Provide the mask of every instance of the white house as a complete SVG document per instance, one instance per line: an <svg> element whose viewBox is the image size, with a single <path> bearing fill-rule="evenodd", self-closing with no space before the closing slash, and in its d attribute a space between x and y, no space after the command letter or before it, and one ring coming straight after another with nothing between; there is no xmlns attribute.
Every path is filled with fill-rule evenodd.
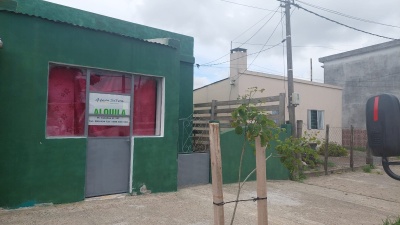
<svg viewBox="0 0 400 225"><path fill-rule="evenodd" d="M265 89L264 93L258 93L255 97L277 96L281 93L287 93L287 82L286 78L282 76L256 72L247 70L247 50L241 48L231 49L230 63L230 77L194 90L194 103L201 103L210 102L213 100L221 101L226 100L236 100L238 96L243 96L250 87L258 87L258 89ZM300 94L300 104L296 107L295 114L296 120L303 120L303 130L307 130L313 132L318 132L320 137L324 136L325 125L328 124L332 127L340 128L342 123L342 88L336 86L296 79L294 79L294 92ZM341 131L335 138L337 142L341 142ZM286 107L285 117L288 121L288 112Z"/></svg>

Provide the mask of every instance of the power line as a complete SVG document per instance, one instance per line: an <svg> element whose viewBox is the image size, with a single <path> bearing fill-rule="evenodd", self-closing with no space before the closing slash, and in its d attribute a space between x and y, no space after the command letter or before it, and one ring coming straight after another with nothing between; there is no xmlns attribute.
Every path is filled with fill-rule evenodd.
<svg viewBox="0 0 400 225"><path fill-rule="evenodd" d="M256 54L258 54L265 51L269 50L277 46L286 41L286 39L285 39L280 42L266 49L264 49L260 51L245 55L246 56L239 57L235 59L231 60L228 60L223 62L211 64L208 64L198 65L198 67L201 66L208 67L222 64L233 61L237 60L241 58Z"/></svg>
<svg viewBox="0 0 400 225"><path fill-rule="evenodd" d="M252 61L247 68L249 68L251 67L251 66L258 57L261 52L267 44L275 32L278 27L282 22L283 16L281 16L281 18L279 22L275 28L274 29L270 36L269 36L267 40L263 46L260 52L258 52L256 56ZM249 69L247 69L236 78L233 79L235 79L239 78L244 72L248 70ZM283 41L282 42L283 44Z"/></svg>
<svg viewBox="0 0 400 225"><path fill-rule="evenodd" d="M330 46L310 45L312 46L304 45L294 45L291 47L296 48L323 48L339 51L345 51L343 50L334 48ZM258 43L248 43L236 42L232 42L235 43L246 45L250 45L259 46L264 44ZM270 45L265 45L268 46L272 46Z"/></svg>
<svg viewBox="0 0 400 225"><path fill-rule="evenodd" d="M273 18L277 11L276 11L274 11L273 15L256 31L253 35L242 44L238 47L244 46L243 45L252 39L266 24ZM197 64L195 65L199 68L201 66L205 66L211 64L212 65L214 65L210 63L212 63L217 61L221 59L230 54L230 52L216 59L206 63L202 64ZM257 25L260 21L256 23ZM279 7L277 7L277 10L278 10ZM269 12L268 16L270 14ZM265 18L264 16L263 20Z"/></svg>
<svg viewBox="0 0 400 225"><path fill-rule="evenodd" d="M394 38L388 37L381 35L376 34L369 32L353 27L350 26L339 22L321 15L312 11L309 10L299 5L294 3L289 3L292 5L298 8L315 15L319 17L335 23L360 32L375 36L383 38L393 40L397 40ZM283 0L279 0L277 1L281 1Z"/></svg>
<svg viewBox="0 0 400 225"><path fill-rule="evenodd" d="M376 24L391 27L396 28L400 28L400 26L393 25L387 24L382 23L369 20L360 18L345 14L340 12L325 8L305 2L298 0L296 1L299 2L311 7L315 8L331 13L342 16L348 18L364 22Z"/></svg>
<svg viewBox="0 0 400 225"><path fill-rule="evenodd" d="M260 20L254 24L246 30L233 39L232 41L236 40L238 38L251 29L263 20L273 12L271 12L269 13ZM246 44L244 43L239 43L242 44Z"/></svg>
<svg viewBox="0 0 400 225"><path fill-rule="evenodd" d="M243 4L229 1L225 0L221 0L221 1L233 4L244 6L246 7L258 9L272 12L276 12L277 10L274 11L274 10L267 9L254 6L248 5Z"/></svg>
<svg viewBox="0 0 400 225"><path fill-rule="evenodd" d="M261 29L265 27L266 23L267 25L268 23L274 16L276 12L260 27L249 39L248 39L244 42L245 43L239 46L239 47L243 46L245 44L253 38L257 33L261 31Z"/></svg>

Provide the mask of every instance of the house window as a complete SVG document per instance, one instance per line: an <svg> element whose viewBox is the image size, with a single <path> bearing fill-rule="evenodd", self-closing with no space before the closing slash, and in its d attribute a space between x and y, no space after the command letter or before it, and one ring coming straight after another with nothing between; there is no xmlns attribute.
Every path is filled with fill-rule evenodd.
<svg viewBox="0 0 400 225"><path fill-rule="evenodd" d="M324 111L320 110L308 110L308 129L317 129L321 130L324 129Z"/></svg>
<svg viewBox="0 0 400 225"><path fill-rule="evenodd" d="M162 90L163 86L162 78L130 74L115 73L106 71L76 68L56 65L52 65L49 72L48 95L46 127L46 135L49 137L85 137L83 136L96 137L135 136L160 136L162 128ZM103 104L96 102L95 97L99 98L110 99L116 102L113 106L107 106L102 110ZM87 105L86 102L86 97L90 98ZM97 117L101 117L102 119L96 120ZM88 86L85 82L89 82Z"/></svg>

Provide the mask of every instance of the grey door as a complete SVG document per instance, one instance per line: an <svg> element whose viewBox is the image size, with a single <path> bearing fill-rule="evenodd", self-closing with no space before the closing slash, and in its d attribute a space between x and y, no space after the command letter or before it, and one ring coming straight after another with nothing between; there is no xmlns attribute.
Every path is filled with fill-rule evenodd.
<svg viewBox="0 0 400 225"><path fill-rule="evenodd" d="M86 177L86 188L85 192L86 197L90 197L104 195L121 193L125 193L129 191L130 150L130 141L126 139L105 139L101 138L99 139L88 139Z"/></svg>
<svg viewBox="0 0 400 225"><path fill-rule="evenodd" d="M101 74L97 72L90 71L89 78L87 84L89 92L86 99L89 105L86 116L87 120L87 130L88 134L87 147L85 197L90 197L129 192L130 181L131 149L132 124L131 121L131 107L133 99L132 81L131 76L116 74Z"/></svg>

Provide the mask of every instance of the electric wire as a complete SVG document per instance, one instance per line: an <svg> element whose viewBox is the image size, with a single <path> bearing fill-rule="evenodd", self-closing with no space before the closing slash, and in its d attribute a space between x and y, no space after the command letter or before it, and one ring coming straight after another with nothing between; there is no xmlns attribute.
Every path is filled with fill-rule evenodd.
<svg viewBox="0 0 400 225"><path fill-rule="evenodd" d="M247 29L243 32L233 39L232 38L232 42L243 35L244 34L255 26L262 21L268 16L273 12L271 12L269 13L260 20ZM245 44L245 43L234 42L234 43Z"/></svg>
<svg viewBox="0 0 400 225"><path fill-rule="evenodd" d="M225 0L219 0L221 1L229 3L238 5L247 7L252 8L263 10L269 11L272 12L276 12L277 10L277 9L275 10L267 9L259 7L248 5L243 4L229 1Z"/></svg>
<svg viewBox="0 0 400 225"><path fill-rule="evenodd" d="M283 39L282 41L266 49L260 50L260 51L249 54L248 54L245 56L239 57L235 59L231 60L228 60L223 62L211 64L206 65L202 65L200 66L207 67L211 67L217 65L219 65L230 62L237 60L241 58L253 55L258 54L261 52L263 52L271 49L277 46L286 41L286 39Z"/></svg>
<svg viewBox="0 0 400 225"><path fill-rule="evenodd" d="M260 32L263 27L265 27L265 26L275 15L279 8L279 6L278 6L271 17L254 33L251 37L244 42L244 44L241 44L238 48L242 47L243 45L249 41L259 32ZM202 64L196 64L197 68L199 68L201 66L205 66L217 61L221 59L230 54L230 52L216 59L206 63ZM270 14L269 12L268 16ZM259 23L258 21L257 24Z"/></svg>
<svg viewBox="0 0 400 225"><path fill-rule="evenodd" d="M387 24L382 23L365 19L364 19L349 15L336 11L319 6L308 3L303 1L298 0L296 1L302 3L305 5L322 10L323 11L324 11L338 15L355 20L361 21L364 22L376 24L380 25L385 26L396 28L400 28L400 26L393 25Z"/></svg>
<svg viewBox="0 0 400 225"><path fill-rule="evenodd" d="M238 75L237 78L233 78L233 79L237 79L238 78L247 71L248 71L254 62L258 57L260 54L264 49L264 48L267 44L271 38L274 34L277 29L282 22L283 18L283 13L279 22L275 27L273 31L266 41L262 48L261 47L261 51L258 52L256 56L249 65L250 66L247 66L245 71ZM284 42L283 40L282 43Z"/></svg>
<svg viewBox="0 0 400 225"><path fill-rule="evenodd" d="M366 31L350 26L334 20L321 15L305 8L295 3L286 3L292 5L307 12L315 15L321 18L325 19L329 21L345 27L361 32L367 34L383 38L391 40L396 40L396 38L393 38L377 34ZM279 0L277 1L281 1L283 0Z"/></svg>
<svg viewBox="0 0 400 225"><path fill-rule="evenodd" d="M292 45L293 48L321 48L333 50L340 51L344 51L346 50L337 49L330 46L316 45L309 45L311 46L303 45ZM264 44L258 43L248 43L236 42L232 42L234 43L246 45L250 45L259 46ZM269 46L271 45L266 45Z"/></svg>

